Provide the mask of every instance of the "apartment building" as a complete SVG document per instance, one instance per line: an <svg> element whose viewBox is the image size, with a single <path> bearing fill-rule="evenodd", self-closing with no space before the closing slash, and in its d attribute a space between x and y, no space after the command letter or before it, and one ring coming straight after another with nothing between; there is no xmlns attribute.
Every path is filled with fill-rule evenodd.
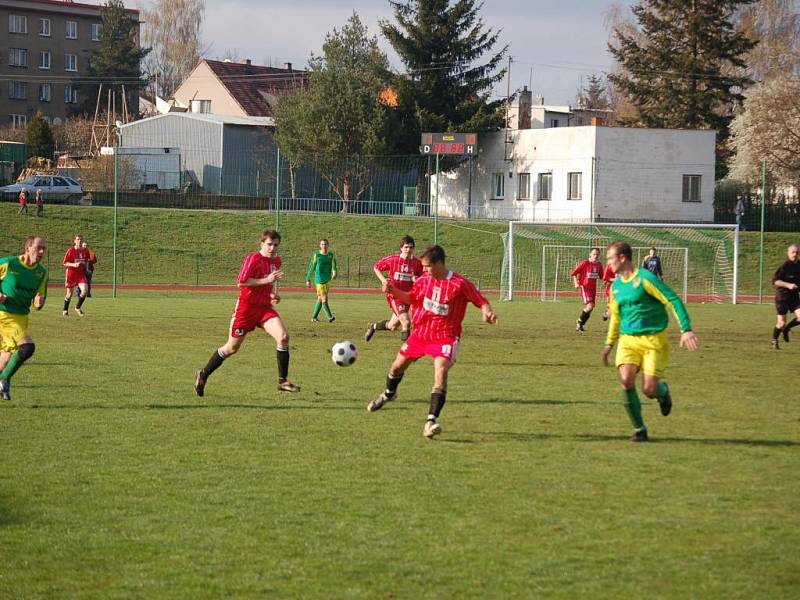
<svg viewBox="0 0 800 600"><path fill-rule="evenodd" d="M38 110L51 124L58 124L70 114L71 107L79 102L79 92L74 83L87 75L91 53L99 44L102 22L100 6L59 0L0 0L0 124L24 128ZM138 36L139 10L125 9L135 22Z"/></svg>

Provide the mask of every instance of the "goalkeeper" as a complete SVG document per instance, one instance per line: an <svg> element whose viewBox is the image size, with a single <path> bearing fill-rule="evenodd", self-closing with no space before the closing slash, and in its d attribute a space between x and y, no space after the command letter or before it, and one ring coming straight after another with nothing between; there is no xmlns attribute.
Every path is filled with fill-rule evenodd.
<svg viewBox="0 0 800 600"><path fill-rule="evenodd" d="M316 288L317 298L312 315L312 321L317 323L320 310L324 310L329 322L333 322L335 318L329 306L328 301L332 280L336 279L337 273L337 266L335 254L329 248L329 242L326 238L319 241L319 249L312 254L308 266L306 278L306 286L310 287L312 277Z"/></svg>
<svg viewBox="0 0 800 600"><path fill-rule="evenodd" d="M680 346L694 352L698 347L698 339L692 331L691 321L684 305L675 292L656 276L645 269L637 269L632 261L632 248L627 242L614 242L607 248L607 262L617 276L611 287L610 307L611 311L606 345L602 352L602 361L607 366L610 352L619 337L615 363L618 370L624 404L635 430L631 440L638 442L648 442L648 433L642 417L641 406L635 384L638 371L643 371L643 391L647 397L657 399L662 416L670 414L672 403L669 387L661 380L667 366L669 355L669 347L666 334L669 318L665 307L669 305L680 324L682 333Z"/></svg>

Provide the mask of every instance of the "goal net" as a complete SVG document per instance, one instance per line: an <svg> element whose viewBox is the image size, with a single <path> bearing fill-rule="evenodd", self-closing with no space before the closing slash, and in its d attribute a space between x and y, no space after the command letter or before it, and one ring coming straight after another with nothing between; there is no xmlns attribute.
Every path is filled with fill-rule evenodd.
<svg viewBox="0 0 800 600"><path fill-rule="evenodd" d="M603 223L570 224L512 222L504 236L504 252L501 280L501 297L508 300L518 297L530 297L545 301L554 301L578 297L570 273L580 261L587 258L592 247L601 248L601 261L605 264L605 248L613 241L622 240L632 244L634 264L640 267L651 246L655 247L661 260L664 280L685 301L720 302L736 302L738 239L736 226L699 224ZM598 286L598 299L601 303L603 286Z"/></svg>

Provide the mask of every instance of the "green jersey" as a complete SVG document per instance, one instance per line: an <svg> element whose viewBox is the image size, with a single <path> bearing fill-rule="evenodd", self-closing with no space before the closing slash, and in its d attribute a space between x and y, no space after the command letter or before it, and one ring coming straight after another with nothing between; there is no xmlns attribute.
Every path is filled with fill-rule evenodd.
<svg viewBox="0 0 800 600"><path fill-rule="evenodd" d="M682 332L692 331L691 321L683 303L673 290L651 272L644 269L637 269L626 279L619 276L615 279L611 287L609 307L611 312L607 340L607 345L614 345L620 333L624 335L649 335L659 333L667 328L669 321L666 306L670 306L680 325Z"/></svg>
<svg viewBox="0 0 800 600"><path fill-rule="evenodd" d="M337 267L335 255L332 251L323 254L319 249L313 253L309 263L306 277L306 281L310 281L313 273L315 284L325 284L331 281L333 273L337 272Z"/></svg>
<svg viewBox="0 0 800 600"><path fill-rule="evenodd" d="M22 261L22 256L9 256L0 259L0 292L6 296L5 300L0 304L0 311L16 314L29 314L31 305L36 295L40 295L45 299L47 294L48 270L39 263L33 266L27 266Z"/></svg>

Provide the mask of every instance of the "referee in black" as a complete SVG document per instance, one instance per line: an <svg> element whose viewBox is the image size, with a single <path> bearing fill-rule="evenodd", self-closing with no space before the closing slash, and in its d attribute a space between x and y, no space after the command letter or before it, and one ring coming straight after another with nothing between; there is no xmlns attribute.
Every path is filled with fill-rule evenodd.
<svg viewBox="0 0 800 600"><path fill-rule="evenodd" d="M798 259L798 244L791 244L787 251L787 259L776 271L772 279L772 283L776 288L775 302L777 315L777 321L774 329L771 344L772 349L779 350L778 337L782 333L785 342L789 342L789 331L800 324L800 259ZM786 318L788 313L794 313L795 319L787 325Z"/></svg>

